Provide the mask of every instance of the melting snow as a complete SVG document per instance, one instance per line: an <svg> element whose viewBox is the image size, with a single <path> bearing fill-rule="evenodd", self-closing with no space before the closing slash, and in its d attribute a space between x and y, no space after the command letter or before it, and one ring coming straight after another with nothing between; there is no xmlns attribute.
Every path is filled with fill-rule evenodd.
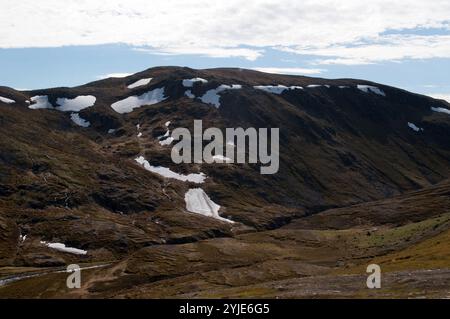
<svg viewBox="0 0 450 319"><path fill-rule="evenodd" d="M423 128L421 128L417 127L414 123L408 122L408 126L413 130L417 132L422 131L423 131Z"/></svg>
<svg viewBox="0 0 450 319"><path fill-rule="evenodd" d="M159 141L159 144L162 146L166 146L172 144L172 143L174 140L174 138L173 137L169 137L163 140Z"/></svg>
<svg viewBox="0 0 450 319"><path fill-rule="evenodd" d="M203 83L207 83L208 81L204 79L200 78L194 78L192 79L186 79L182 81L183 86L186 87L193 87L194 83L199 82Z"/></svg>
<svg viewBox="0 0 450 319"><path fill-rule="evenodd" d="M90 122L80 117L78 113L71 113L71 120L77 125L85 128L90 126Z"/></svg>
<svg viewBox="0 0 450 319"><path fill-rule="evenodd" d="M56 108L61 111L65 112L70 111L77 112L94 105L96 101L96 97L95 97L91 95L86 95L88 96L79 96L73 99L65 98L58 98L56 102L58 106Z"/></svg>
<svg viewBox="0 0 450 319"><path fill-rule="evenodd" d="M79 112L79 111L94 105L96 101L96 97L90 95L87 96L79 96L73 99L65 98L58 98L56 102L57 106L55 107L50 103L47 96L35 96L30 99L34 104L29 105L29 109L56 109L60 111L66 112L70 111L75 112Z"/></svg>
<svg viewBox="0 0 450 319"><path fill-rule="evenodd" d="M139 96L131 96L127 98L114 103L111 106L115 111L121 114L128 113L132 112L134 108L138 108L145 105L151 105L159 103L168 98L164 96L165 88L158 88L143 94Z"/></svg>
<svg viewBox="0 0 450 319"><path fill-rule="evenodd" d="M142 137L143 133L142 135L142 132L139 132L137 135L138 138Z"/></svg>
<svg viewBox="0 0 450 319"><path fill-rule="evenodd" d="M215 155L211 158L213 158L214 162L219 163L229 163L233 161L229 158L222 155Z"/></svg>
<svg viewBox="0 0 450 319"><path fill-rule="evenodd" d="M243 87L240 85L234 84L230 86L222 84L218 88L209 90L200 98L203 103L210 104L214 105L217 108L221 107L220 106L220 95L217 94L226 90L235 90L240 89Z"/></svg>
<svg viewBox="0 0 450 319"><path fill-rule="evenodd" d="M153 166L142 156L135 158L135 161L144 167L144 169L167 178L171 178L185 182L190 182L199 184L204 182L207 176L203 173L197 174L191 174L187 175L179 174L174 172L168 168L163 167L159 166L157 167Z"/></svg>
<svg viewBox="0 0 450 319"><path fill-rule="evenodd" d="M286 90L289 88L286 86L281 85L275 86L269 85L267 86L254 86L255 89L262 90L270 93L277 94L281 94Z"/></svg>
<svg viewBox="0 0 450 319"><path fill-rule="evenodd" d="M308 85L307 88L316 88L323 87L330 88L330 85L313 84L312 84L310 85Z"/></svg>
<svg viewBox="0 0 450 319"><path fill-rule="evenodd" d="M432 107L431 106L431 110L435 112L446 113L446 114L450 114L450 110L442 107L436 107L438 108Z"/></svg>
<svg viewBox="0 0 450 319"><path fill-rule="evenodd" d="M362 91L366 93L374 93L382 96L386 96L386 95L382 90L377 87L368 85L357 85L357 88Z"/></svg>
<svg viewBox="0 0 450 319"><path fill-rule="evenodd" d="M299 86L292 86L288 87L283 85L271 86L273 85L262 85L258 86L254 86L255 89L262 90L270 93L279 95L283 93L286 90L292 90L299 89L303 89L303 87Z"/></svg>
<svg viewBox="0 0 450 319"><path fill-rule="evenodd" d="M44 241L41 241L41 245L42 244L52 249L54 249L63 252L80 255L86 255L87 253L87 251L75 248L70 247L66 247L65 244L59 243L48 243Z"/></svg>
<svg viewBox="0 0 450 319"><path fill-rule="evenodd" d="M170 129L167 129L166 133L163 135L158 137L159 141L159 144L163 146L170 145L174 140L174 138L170 136ZM165 126L168 128L170 126L171 122L172 121L167 121L165 124Z"/></svg>
<svg viewBox="0 0 450 319"><path fill-rule="evenodd" d="M203 215L207 217L211 217L225 222L233 223L233 221L221 217L218 213L220 206L212 201L204 191L203 189L199 188L191 189L185 194L186 209L190 212Z"/></svg>
<svg viewBox="0 0 450 319"><path fill-rule="evenodd" d="M185 90L185 96L187 96L189 98L193 99L196 97L194 96L196 95L192 94L191 90L187 90L186 92Z"/></svg>
<svg viewBox="0 0 450 319"><path fill-rule="evenodd" d="M129 85L128 84L128 89L133 89L137 87L148 85L151 82L152 78L146 78L137 81Z"/></svg>
<svg viewBox="0 0 450 319"><path fill-rule="evenodd" d="M19 237L19 241L23 243L27 239L27 235L24 235L20 234Z"/></svg>
<svg viewBox="0 0 450 319"><path fill-rule="evenodd" d="M116 129L110 129L106 132L109 134L112 134L116 132Z"/></svg>
<svg viewBox="0 0 450 319"><path fill-rule="evenodd" d="M0 101L7 104L11 104L15 103L15 100L14 100L0 96Z"/></svg>
<svg viewBox="0 0 450 319"><path fill-rule="evenodd" d="M53 107L53 106L48 100L48 96L35 96L30 98L31 101L35 103L28 106L31 109L52 109Z"/></svg>

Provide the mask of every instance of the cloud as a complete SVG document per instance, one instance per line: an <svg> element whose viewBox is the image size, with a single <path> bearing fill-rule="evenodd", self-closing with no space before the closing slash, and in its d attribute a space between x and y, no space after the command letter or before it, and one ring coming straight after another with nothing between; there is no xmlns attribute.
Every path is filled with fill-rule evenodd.
<svg viewBox="0 0 450 319"><path fill-rule="evenodd" d="M108 74L100 75L96 77L97 79L102 80L100 79L113 78L121 78L129 76L133 74L134 73L110 73Z"/></svg>
<svg viewBox="0 0 450 319"><path fill-rule="evenodd" d="M219 58L234 57L238 57L246 59L250 61L254 61L262 55L263 50L250 49L244 48L230 48L218 47L214 48L190 47L169 47L165 48L160 48L156 49L148 48L135 48L134 50L142 52L147 52L152 54L163 55L178 55L182 54L187 55L198 55Z"/></svg>
<svg viewBox="0 0 450 319"><path fill-rule="evenodd" d="M314 74L319 74L324 72L327 70L321 69L297 68L290 68L270 67L257 67L255 68L251 68L254 70L267 73L282 74L289 74L298 75L309 74L307 75Z"/></svg>
<svg viewBox="0 0 450 319"><path fill-rule="evenodd" d="M70 0L63 1L51 0L41 0L37 3L33 0L2 0L2 8L0 12L0 48L41 47L54 47L72 45L92 45L118 43L139 47L150 47L156 52L163 54L196 54L215 57L238 57L256 61L263 53L263 48L287 48L298 54L309 54L321 56L320 64L363 64L410 58L426 59L436 57L450 57L448 34L416 35L414 30L450 30L450 0L425 1L421 0L374 0L367 2L356 0L339 1L331 0L247 0L244 7L241 0L216 1L204 0L155 0L150 2L146 0L111 0L107 1L93 0L88 1ZM413 35L403 34L409 29Z"/></svg>
<svg viewBox="0 0 450 319"><path fill-rule="evenodd" d="M346 46L344 45L313 49L309 48L284 49L285 51L294 52L298 54L305 54L321 56L327 58L318 60L314 63L321 65L337 64L355 65L362 64L369 64L388 61L395 62L410 59L450 58L450 35L432 35L428 36L408 35L391 35L387 36L378 37L364 43L352 46Z"/></svg>

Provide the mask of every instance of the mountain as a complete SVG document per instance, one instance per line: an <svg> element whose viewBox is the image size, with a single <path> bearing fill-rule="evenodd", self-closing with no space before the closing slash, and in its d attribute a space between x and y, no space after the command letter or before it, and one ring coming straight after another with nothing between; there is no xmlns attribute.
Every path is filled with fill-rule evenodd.
<svg viewBox="0 0 450 319"><path fill-rule="evenodd" d="M123 78L111 78L76 87L22 91L0 86L0 267L0 297L181 297L251 297L258 296L307 297L319 295L333 297L337 289L350 296L381 295L364 289L366 274L362 267L377 259L390 271L386 282L393 284L393 296L404 296L409 292L402 283L409 271L416 271L417 279L408 284L420 295L431 281L437 283L428 294L439 296L444 293L443 283L450 281L448 246L450 203L450 105L446 102L377 83L352 79L327 79L271 74L241 69L217 69L199 70L177 67L157 67ZM203 120L203 128L279 128L279 172L272 175L261 175L259 164L206 163L174 164L171 158L172 143L170 135L176 127L193 129L195 119ZM65 286L65 274L52 272L70 263L100 267L82 271L89 279L80 290L69 291ZM439 262L428 251L442 257ZM18 280L32 273L32 278Z"/></svg>

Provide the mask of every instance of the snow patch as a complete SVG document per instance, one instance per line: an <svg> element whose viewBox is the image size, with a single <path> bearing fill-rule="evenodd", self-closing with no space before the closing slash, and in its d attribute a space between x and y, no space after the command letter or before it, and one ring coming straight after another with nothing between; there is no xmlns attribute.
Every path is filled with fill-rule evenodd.
<svg viewBox="0 0 450 319"><path fill-rule="evenodd" d="M71 120L77 125L81 127L88 128L91 124L90 122L80 117L78 113L71 113Z"/></svg>
<svg viewBox="0 0 450 319"><path fill-rule="evenodd" d="M220 206L212 201L204 191L203 189L199 188L190 189L186 192L185 196L186 208L189 212L204 215L204 216L214 218L226 222L231 223L235 223L232 221L221 217L218 213Z"/></svg>
<svg viewBox="0 0 450 319"><path fill-rule="evenodd" d="M191 79L186 79L182 81L183 86L186 87L193 87L196 82L207 83L208 81L204 79L200 78L193 78Z"/></svg>
<svg viewBox="0 0 450 319"><path fill-rule="evenodd" d="M66 112L78 112L94 105L96 101L96 97L91 95L83 96L78 96L72 99L66 98L58 98L56 101L57 106L55 107L50 103L47 95L41 96L35 96L30 98L30 100L35 103L29 105L29 109L55 109L59 111Z"/></svg>
<svg viewBox="0 0 450 319"><path fill-rule="evenodd" d="M417 132L421 131L425 131L423 130L425 129L417 127L414 123L408 122L407 125L408 123L408 127L409 127L413 130Z"/></svg>
<svg viewBox="0 0 450 319"><path fill-rule="evenodd" d="M5 97L0 96L0 101L7 104L11 104L16 103L15 100L10 99Z"/></svg>
<svg viewBox="0 0 450 319"><path fill-rule="evenodd" d="M274 86L270 85L264 86L260 85L262 86L254 86L255 89L266 91L266 92L274 94L282 94L285 90L289 90L287 86L280 85Z"/></svg>
<svg viewBox="0 0 450 319"><path fill-rule="evenodd" d="M221 85L215 89L208 90L202 97L200 97L201 101L206 104L211 104L218 108L220 107L220 97L219 93L224 91L227 90L235 90L243 88L242 87L242 86L237 84L229 85L225 85L223 84Z"/></svg>
<svg viewBox="0 0 450 319"><path fill-rule="evenodd" d="M33 104L29 105L29 109L52 109L53 107L53 106L48 100L48 96L44 95L46 96L34 96L30 98L31 102L33 102Z"/></svg>
<svg viewBox="0 0 450 319"><path fill-rule="evenodd" d="M229 158L222 155L215 155L211 158L215 161L213 162L220 163L229 163L233 161Z"/></svg>
<svg viewBox="0 0 450 319"><path fill-rule="evenodd" d="M40 243L52 249L54 249L63 252L80 255L86 255L87 253L87 251L75 248L70 247L66 247L65 244L59 243L48 243L44 241L41 241Z"/></svg>
<svg viewBox="0 0 450 319"><path fill-rule="evenodd" d="M172 121L167 121L165 124L165 125L167 128L167 130L165 134L161 136L158 137L159 143L162 146L170 145L174 140L174 138L170 136L170 130L168 127L170 126L171 122Z"/></svg>
<svg viewBox="0 0 450 319"><path fill-rule="evenodd" d="M110 129L106 132L109 134L114 134L116 131L116 129Z"/></svg>
<svg viewBox="0 0 450 319"><path fill-rule="evenodd" d="M151 81L154 78L144 78L146 79L141 79L129 85L128 84L128 89L133 89L142 86L148 85Z"/></svg>
<svg viewBox="0 0 450 319"><path fill-rule="evenodd" d="M134 108L138 108L145 105L153 105L161 102L167 99L164 95L165 88L158 88L143 94L139 96L131 96L129 97L114 103L111 106L116 112L121 114L128 113L132 112Z"/></svg>
<svg viewBox="0 0 450 319"><path fill-rule="evenodd" d="M70 111L74 112L78 112L94 105L96 101L96 97L91 95L86 95L88 96L77 96L77 97L73 99L65 98L58 98L56 102L57 106L56 109L60 111L66 112Z"/></svg>
<svg viewBox="0 0 450 319"><path fill-rule="evenodd" d="M194 99L196 96L190 91L192 90L188 90L186 91L185 92L185 96L186 96L191 99Z"/></svg>
<svg viewBox="0 0 450 319"><path fill-rule="evenodd" d="M386 95L382 90L377 87L368 85L357 85L357 88L362 91L366 93L372 93L383 96L387 96Z"/></svg>
<svg viewBox="0 0 450 319"><path fill-rule="evenodd" d="M153 166L142 156L135 158L135 161L146 169L146 170L162 176L168 178L174 179L185 182L190 182L200 184L204 182L207 177L204 173L196 174L190 174L186 175L180 174L174 172L168 168L160 166Z"/></svg>
<svg viewBox="0 0 450 319"><path fill-rule="evenodd" d="M310 85L308 85L307 88L316 88L323 87L330 88L330 85L313 84L312 84Z"/></svg>
<svg viewBox="0 0 450 319"><path fill-rule="evenodd" d="M173 137L169 137L163 140L159 141L159 144L162 146L166 146L172 144L172 143L174 140L174 138Z"/></svg>
<svg viewBox="0 0 450 319"><path fill-rule="evenodd" d="M431 110L435 112L445 113L450 115L450 110L442 107L431 107Z"/></svg>
<svg viewBox="0 0 450 319"><path fill-rule="evenodd" d="M288 87L283 85L272 86L274 85L261 85L257 86L254 86L254 89L261 90L265 91L266 92L279 95L283 93L284 91L289 90L303 89L303 87L299 86L292 86Z"/></svg>

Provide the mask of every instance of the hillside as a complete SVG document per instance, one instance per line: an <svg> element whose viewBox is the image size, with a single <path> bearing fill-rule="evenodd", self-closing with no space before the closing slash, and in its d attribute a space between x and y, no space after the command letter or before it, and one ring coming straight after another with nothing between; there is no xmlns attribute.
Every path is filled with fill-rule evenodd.
<svg viewBox="0 0 450 319"><path fill-rule="evenodd" d="M408 271L417 271L417 279L410 284L418 293L445 297L448 293L450 250L448 246L450 203L450 105L446 102L377 83L353 79L327 79L270 74L240 69L216 69L198 70L176 67L158 67L123 78L109 78L77 87L21 91L0 86L0 180L0 293L0 297L309 297L317 296L338 297L337 290L351 297L378 293L365 291L365 266L374 260L386 266L391 290L378 296L405 296L409 290L403 283ZM192 128L194 119L203 119L203 128L280 128L280 169L276 175L260 175L260 164L174 164L171 159L171 132L178 127ZM67 291L64 274L52 272L70 263L103 266L82 272L88 277L81 291ZM200 188L212 202L220 206L217 218L187 211L186 193ZM52 247L53 242L77 249L76 253ZM16 281L18 275L51 273ZM2 277L15 280L2 286Z"/></svg>

